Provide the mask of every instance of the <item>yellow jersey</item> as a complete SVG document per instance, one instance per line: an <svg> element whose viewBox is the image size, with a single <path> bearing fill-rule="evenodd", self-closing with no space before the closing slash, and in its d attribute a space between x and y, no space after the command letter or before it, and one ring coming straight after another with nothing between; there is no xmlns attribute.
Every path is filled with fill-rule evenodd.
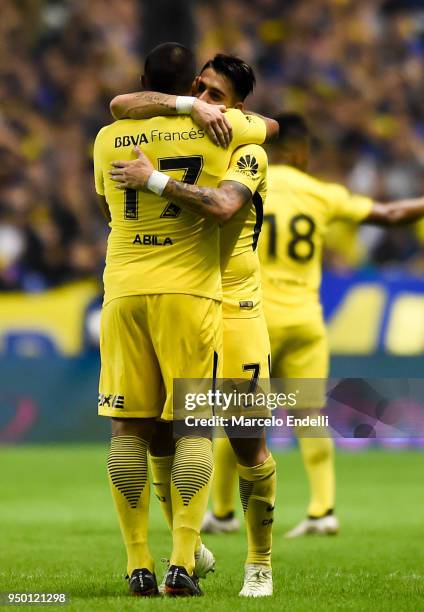
<svg viewBox="0 0 424 612"><path fill-rule="evenodd" d="M283 305L299 307L319 303L319 290L321 282L322 251L324 238L329 225L334 219L342 219L359 222L365 219L370 213L373 202L370 198L350 193L343 185L327 183L317 179L293 167L285 165L270 165L268 172L267 212L264 218L264 228L260 248L260 254L264 300L270 308Z"/></svg>
<svg viewBox="0 0 424 612"><path fill-rule="evenodd" d="M266 196L267 156L263 148L252 144L241 147L234 152L228 169L222 180L235 181L244 185L252 192L252 200L244 206L226 223L221 227L221 267L223 298L223 316L229 318L252 318L259 315L261 303L261 293L260 266L257 247L263 221L263 208Z"/></svg>
<svg viewBox="0 0 424 612"><path fill-rule="evenodd" d="M104 275L105 304L118 297L143 294L184 293L218 300L222 300L219 247L219 225L213 220L200 216L150 192L128 189L119 191L108 175L113 160L134 158L133 147L137 144L149 158L157 169L187 183L213 187L217 186L227 170L233 151L242 144L263 142L266 136L266 124L258 117L245 115L234 109L226 112L233 129L233 140L227 150L215 146L189 116L160 117L144 120L120 120L101 129L94 144L94 167L96 192L105 197L110 210L111 218Z"/></svg>

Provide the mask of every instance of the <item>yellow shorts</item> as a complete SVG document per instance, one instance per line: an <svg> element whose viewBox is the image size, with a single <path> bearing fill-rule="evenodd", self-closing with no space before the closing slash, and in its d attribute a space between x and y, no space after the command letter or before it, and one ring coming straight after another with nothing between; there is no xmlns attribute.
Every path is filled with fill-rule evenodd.
<svg viewBox="0 0 424 612"><path fill-rule="evenodd" d="M223 378L235 378L246 379L251 378L256 372L256 378L268 379L270 375L270 345L268 332L264 315L262 314L254 318L223 318Z"/></svg>
<svg viewBox="0 0 424 612"><path fill-rule="evenodd" d="M288 392L293 391L292 387L300 390L297 408L322 408L325 403L325 391L329 368L329 351L325 324L320 313L315 313L298 324L285 324L284 310L282 310L278 319L271 317L267 319L271 345L272 367L272 377L286 380L285 386ZM294 379L304 379L298 383Z"/></svg>
<svg viewBox="0 0 424 612"><path fill-rule="evenodd" d="M270 348L269 337L263 312L254 318L223 318L223 362L224 392L234 391L234 382L237 381L236 386L239 393L267 393L269 389L270 367ZM269 416L268 411L261 405L260 407L250 408L248 413L236 406L231 407L221 415L227 417L234 416L241 416L242 412L246 416ZM221 429L217 427L218 436L225 435Z"/></svg>
<svg viewBox="0 0 424 612"><path fill-rule="evenodd" d="M222 321L221 304L211 299L183 294L159 294L122 297L113 300L103 307L101 319L100 347L101 359L98 412L104 416L126 418L146 418L159 417L166 420L173 420L173 379L178 378L213 378L221 375L219 357L222 352Z"/></svg>

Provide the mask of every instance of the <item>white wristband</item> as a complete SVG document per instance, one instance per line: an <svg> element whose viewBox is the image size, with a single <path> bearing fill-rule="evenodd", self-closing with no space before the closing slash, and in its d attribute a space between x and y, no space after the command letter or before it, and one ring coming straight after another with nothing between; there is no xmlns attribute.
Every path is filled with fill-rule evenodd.
<svg viewBox="0 0 424 612"><path fill-rule="evenodd" d="M196 98L191 96L178 96L176 99L176 110L177 114L190 115L194 102Z"/></svg>
<svg viewBox="0 0 424 612"><path fill-rule="evenodd" d="M158 195L161 196L170 178L169 176L163 173L154 170L148 179L146 186L149 190Z"/></svg>

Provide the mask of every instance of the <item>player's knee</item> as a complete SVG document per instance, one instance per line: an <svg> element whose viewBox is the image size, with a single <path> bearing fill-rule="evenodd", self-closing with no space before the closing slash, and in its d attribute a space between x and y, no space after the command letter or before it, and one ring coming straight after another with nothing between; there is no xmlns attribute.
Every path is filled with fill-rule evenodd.
<svg viewBox="0 0 424 612"><path fill-rule="evenodd" d="M270 453L266 445L265 439L262 438L258 439L251 439L247 438L245 439L230 439L234 451L237 457L238 463L245 466L255 466L264 462L268 457Z"/></svg>
<svg viewBox="0 0 424 612"><path fill-rule="evenodd" d="M154 456L169 456L175 454L175 442L173 434L172 422L157 422L150 442L149 449L150 453Z"/></svg>
<svg viewBox="0 0 424 612"><path fill-rule="evenodd" d="M137 436L147 441L150 441L155 424L155 419L144 419L122 418L111 418L112 426L112 437L121 436Z"/></svg>

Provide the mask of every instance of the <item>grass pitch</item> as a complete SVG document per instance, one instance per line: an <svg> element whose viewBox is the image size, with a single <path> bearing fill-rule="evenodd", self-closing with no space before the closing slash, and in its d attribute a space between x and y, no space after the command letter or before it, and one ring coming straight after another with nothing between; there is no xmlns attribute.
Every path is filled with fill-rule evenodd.
<svg viewBox="0 0 424 612"><path fill-rule="evenodd" d="M338 513L343 527L339 536L323 538L311 537L293 541L283 541L282 534L304 515L307 496L307 487L299 456L295 451L276 454L279 470L279 485L276 508L273 563L275 596L266 600L241 600L237 595L242 583L242 571L245 552L245 532L224 536L205 536L205 543L216 553L217 571L202 582L205 598L182 600L129 598L123 576L125 572L125 556L105 476L106 443L105 446L71 446L6 448L0 451L1 472L0 523L0 592L66 592L69 598L68 611L187 610L200 611L271 610L306 611L350 610L397 611L424 610L424 490L422 485L424 453L408 451L396 452L372 451L337 455L338 485ZM170 539L157 502L152 499L150 538L160 580L162 567L159 559L170 554ZM51 605L49 609L60 610L65 608Z"/></svg>

